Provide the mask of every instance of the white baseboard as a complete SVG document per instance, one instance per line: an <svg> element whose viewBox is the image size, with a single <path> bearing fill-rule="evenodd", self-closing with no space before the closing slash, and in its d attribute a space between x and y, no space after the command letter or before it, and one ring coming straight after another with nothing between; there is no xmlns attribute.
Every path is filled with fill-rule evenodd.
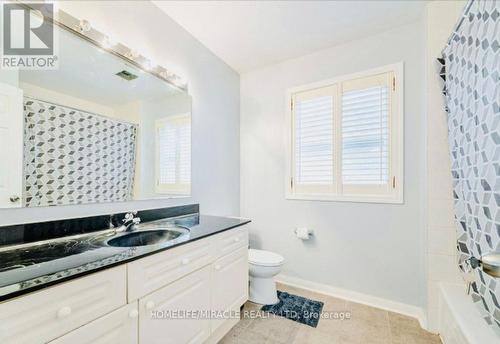
<svg viewBox="0 0 500 344"><path fill-rule="evenodd" d="M323 294L374 307L401 314L409 316L417 319L423 329L427 329L427 323L425 313L423 309L419 307L369 295L345 289L339 288L324 284L314 282L294 277L279 274L274 278L277 282L291 286Z"/></svg>

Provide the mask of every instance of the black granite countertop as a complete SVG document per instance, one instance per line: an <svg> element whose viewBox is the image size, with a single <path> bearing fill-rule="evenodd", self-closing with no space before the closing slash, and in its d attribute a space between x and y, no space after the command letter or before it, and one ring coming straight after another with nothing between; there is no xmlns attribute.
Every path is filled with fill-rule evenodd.
<svg viewBox="0 0 500 344"><path fill-rule="evenodd" d="M177 226L188 228L189 233L171 241L153 245L130 247L113 247L106 244L109 240L121 235L109 230L91 232L79 237L71 236L65 239L54 242L39 244L33 241L30 245L15 249L10 249L3 247L0 251L0 301L27 293L91 273L112 267L187 243L246 224L251 221L244 219L191 214L146 222L138 226L137 231L146 231L160 227Z"/></svg>

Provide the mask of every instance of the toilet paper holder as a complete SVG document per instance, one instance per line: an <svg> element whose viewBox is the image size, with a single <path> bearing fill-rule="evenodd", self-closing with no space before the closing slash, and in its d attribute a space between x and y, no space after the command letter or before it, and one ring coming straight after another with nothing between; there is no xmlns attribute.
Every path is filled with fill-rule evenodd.
<svg viewBox="0 0 500 344"><path fill-rule="evenodd" d="M308 229L307 232L308 233L308 237L313 236L313 231ZM303 228L296 228L294 229L294 233L297 237L298 235L298 230Z"/></svg>

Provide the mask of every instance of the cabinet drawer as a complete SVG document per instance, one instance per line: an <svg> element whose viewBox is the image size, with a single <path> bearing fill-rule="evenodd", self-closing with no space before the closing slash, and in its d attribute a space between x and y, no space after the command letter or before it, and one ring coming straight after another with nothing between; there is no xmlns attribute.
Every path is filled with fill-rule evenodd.
<svg viewBox="0 0 500 344"><path fill-rule="evenodd" d="M204 239L152 255L136 261L127 264L128 272L128 298L129 302L133 301L174 281L202 267L211 263L214 259L214 246L212 241Z"/></svg>
<svg viewBox="0 0 500 344"><path fill-rule="evenodd" d="M210 308L210 265L188 275L144 297L139 300L139 342L146 344L190 344L203 343L210 335L210 320L205 316L200 312L207 312ZM197 318L196 313L201 313Z"/></svg>
<svg viewBox="0 0 500 344"><path fill-rule="evenodd" d="M138 306L136 302L125 306L69 333L49 343L51 344L138 344Z"/></svg>
<svg viewBox="0 0 500 344"><path fill-rule="evenodd" d="M216 244L216 257L221 257L241 247L248 247L248 231L246 227L240 227L242 228L233 229L229 230L217 235L215 235L213 239Z"/></svg>
<svg viewBox="0 0 500 344"><path fill-rule="evenodd" d="M124 265L59 285L25 296L20 297L0 304L0 344L13 343L17 344L24 343L45 343L62 335L112 311L126 304L126 269Z"/></svg>

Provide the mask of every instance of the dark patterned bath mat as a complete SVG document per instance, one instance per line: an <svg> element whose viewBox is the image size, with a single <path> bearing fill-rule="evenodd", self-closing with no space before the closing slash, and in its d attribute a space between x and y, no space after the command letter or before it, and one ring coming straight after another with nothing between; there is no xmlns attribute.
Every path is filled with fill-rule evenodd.
<svg viewBox="0 0 500 344"><path fill-rule="evenodd" d="M317 327L323 306L323 302L313 300L299 296L280 291L277 291L279 302L273 305L266 305L261 308L261 310L275 314L300 323L308 325L312 327Z"/></svg>

